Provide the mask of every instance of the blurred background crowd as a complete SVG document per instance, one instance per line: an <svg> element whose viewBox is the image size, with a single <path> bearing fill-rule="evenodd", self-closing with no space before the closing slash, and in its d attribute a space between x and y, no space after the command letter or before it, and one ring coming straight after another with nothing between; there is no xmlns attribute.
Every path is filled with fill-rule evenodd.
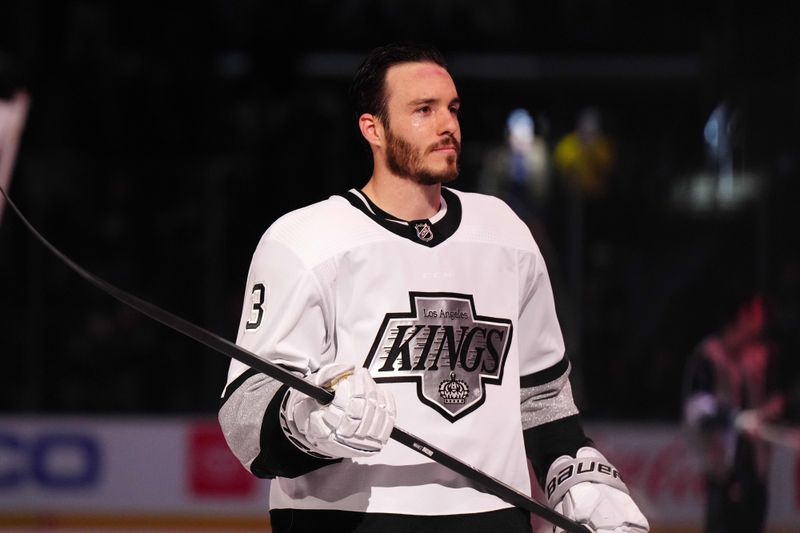
<svg viewBox="0 0 800 533"><path fill-rule="evenodd" d="M366 0L285 2L214 0L190 3L29 0L3 3L0 13L0 99L25 87L32 102L10 192L39 230L72 258L100 277L229 339L235 338L249 259L261 234L281 213L366 183L370 161L348 106L347 85L361 57L374 46L395 40L424 40L443 50L462 97L463 163L457 188L500 195L528 222L547 259L574 373L576 396L586 417L643 420L679 420L684 371L690 354L744 295L763 294L767 319L764 342L777 354L790 417L800 418L800 249L798 245L800 186L800 64L796 20L788 3L737 9L722 0L693 6L690 15L674 4L568 0L540 5L516 0L375 2ZM228 360L125 307L88 285L45 251L7 208L0 228L0 408L4 413L213 413L224 385Z"/></svg>

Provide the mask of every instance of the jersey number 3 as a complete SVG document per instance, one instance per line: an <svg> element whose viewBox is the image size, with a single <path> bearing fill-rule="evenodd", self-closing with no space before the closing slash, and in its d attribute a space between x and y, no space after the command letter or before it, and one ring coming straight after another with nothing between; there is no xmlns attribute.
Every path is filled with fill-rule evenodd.
<svg viewBox="0 0 800 533"><path fill-rule="evenodd" d="M254 285L251 297L253 304L250 321L246 322L245 329L248 330L253 330L258 328L261 324L264 313L263 305L265 300L265 286L260 283L255 285Z"/></svg>

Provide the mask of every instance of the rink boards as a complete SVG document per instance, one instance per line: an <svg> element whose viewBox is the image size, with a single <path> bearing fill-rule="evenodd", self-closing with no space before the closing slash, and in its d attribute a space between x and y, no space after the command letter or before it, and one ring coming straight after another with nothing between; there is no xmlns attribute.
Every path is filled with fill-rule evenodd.
<svg viewBox="0 0 800 533"><path fill-rule="evenodd" d="M130 528L150 530L268 531L267 506L268 482L251 477L229 452L214 418L112 418L78 417L58 418L0 417L0 529L24 531L114 529ZM697 463L678 425L587 423L587 431L620 471L656 532L699 531L703 510L703 486ZM769 515L770 532L793 532L800 523L800 463L792 451L775 447L772 466Z"/></svg>

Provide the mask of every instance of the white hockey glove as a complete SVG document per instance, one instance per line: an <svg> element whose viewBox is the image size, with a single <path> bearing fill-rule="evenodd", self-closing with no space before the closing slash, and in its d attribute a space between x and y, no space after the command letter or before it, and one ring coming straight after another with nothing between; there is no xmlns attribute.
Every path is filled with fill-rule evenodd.
<svg viewBox="0 0 800 533"><path fill-rule="evenodd" d="M281 407L281 424L287 436L298 447L311 455L329 458L348 458L373 455L379 452L388 441L395 422L396 410L393 395L379 387L365 368L354 369L354 365L333 364L322 366L314 377L314 384L328 388L333 388L335 392L333 401L327 405L322 405L315 400L293 389L289 390Z"/></svg>
<svg viewBox="0 0 800 533"><path fill-rule="evenodd" d="M556 511L598 533L645 533L649 531L649 524L629 495L628 491L618 472L599 451L591 447L581 447L574 458L564 455L555 460L549 469L545 489L550 507ZM564 531L554 526L554 532L558 533Z"/></svg>

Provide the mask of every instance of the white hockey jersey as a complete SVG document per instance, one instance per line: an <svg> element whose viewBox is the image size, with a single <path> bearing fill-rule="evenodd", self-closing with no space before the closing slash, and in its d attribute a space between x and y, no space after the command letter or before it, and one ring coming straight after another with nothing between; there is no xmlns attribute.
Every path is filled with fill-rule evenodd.
<svg viewBox="0 0 800 533"><path fill-rule="evenodd" d="M355 190L290 213L276 221L262 237L252 260L237 343L265 359L306 375L334 360L368 368L376 382L391 391L398 407L396 425L476 468L530 495L520 404L520 378L552 368L564 359L564 347L545 264L528 228L503 202L492 197L442 188L442 208L432 219L406 222L393 219ZM346 459L294 478L276 477L271 484L269 507L431 515L474 513L510 507L507 503L420 454L392 440L373 458ZM225 433L236 454L248 468L259 450L258 427L268 398L257 405L246 403L225 417L240 419ZM577 413L570 397L540 410L541 422ZM229 386L248 368L235 360L229 370ZM253 420L250 434L241 428L249 415ZM262 386L273 395L279 384Z"/></svg>

